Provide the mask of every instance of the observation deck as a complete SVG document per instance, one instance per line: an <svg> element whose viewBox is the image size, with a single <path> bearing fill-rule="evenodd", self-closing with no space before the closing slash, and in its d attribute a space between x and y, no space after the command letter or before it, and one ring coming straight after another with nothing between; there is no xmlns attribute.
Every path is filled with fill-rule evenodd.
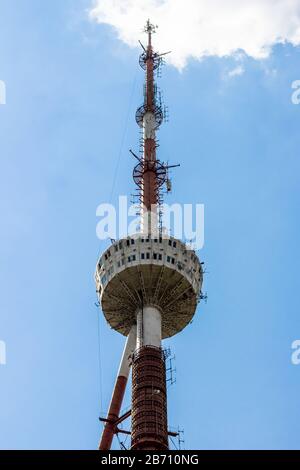
<svg viewBox="0 0 300 470"><path fill-rule="evenodd" d="M176 334L186 327L192 319L200 297L203 278L203 271L202 266L194 250L190 249L186 244L172 237L163 236L155 238L149 238L135 235L117 241L104 252L97 263L95 276L97 292L105 318L111 327L125 336L127 336L132 326L136 321L136 312L144 306L153 305L161 311L162 319L162 338L167 338Z"/></svg>

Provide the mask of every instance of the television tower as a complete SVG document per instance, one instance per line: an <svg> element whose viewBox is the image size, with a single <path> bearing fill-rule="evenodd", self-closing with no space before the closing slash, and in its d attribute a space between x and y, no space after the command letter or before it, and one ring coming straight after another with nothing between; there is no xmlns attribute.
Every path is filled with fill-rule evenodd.
<svg viewBox="0 0 300 470"><path fill-rule="evenodd" d="M203 278L202 266L195 252L183 242L170 236L163 231L160 222L163 185L167 186L167 192L170 184L168 176L170 167L157 159L156 153L158 145L156 133L164 119L164 111L155 81L155 77L161 65L163 54L155 53L152 46L152 38L155 28L148 20L145 30L148 36L148 43L140 57L140 65L145 70L144 103L137 111L136 120L142 131L140 156L132 153L138 162L133 171L133 178L138 190L138 195L140 204L141 226L139 233L117 241L106 250L98 261L95 274L96 288L102 310L108 324L127 338L111 400L107 416L103 421L105 425L99 446L99 450L110 450L114 434L124 433L131 436L131 450L165 450L169 448L168 437L175 434L168 432L166 380L166 353L162 346L162 340L173 336L185 328L191 321L200 298ZM132 409L120 416L121 407L129 375L132 368ZM118 426L131 415L131 431L125 431Z"/></svg>

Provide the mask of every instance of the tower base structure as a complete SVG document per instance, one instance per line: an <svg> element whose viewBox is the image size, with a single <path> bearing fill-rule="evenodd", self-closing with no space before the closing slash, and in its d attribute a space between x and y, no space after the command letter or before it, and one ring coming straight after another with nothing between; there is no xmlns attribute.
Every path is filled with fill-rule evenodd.
<svg viewBox="0 0 300 470"><path fill-rule="evenodd" d="M132 371L132 431L131 450L168 450L167 410L166 381L165 359L162 349L154 346L144 346L134 352L133 356Z"/></svg>
<svg viewBox="0 0 300 470"><path fill-rule="evenodd" d="M157 306L149 304L138 309L136 314L137 326L137 346L133 355L132 368L132 431L131 450L168 450L167 400L166 389L166 374L165 359L163 351L161 347L162 333L162 312Z"/></svg>

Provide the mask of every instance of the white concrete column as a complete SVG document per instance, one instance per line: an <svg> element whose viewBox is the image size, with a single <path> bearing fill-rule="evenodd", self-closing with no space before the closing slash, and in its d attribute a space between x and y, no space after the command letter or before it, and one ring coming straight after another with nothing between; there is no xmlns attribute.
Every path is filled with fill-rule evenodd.
<svg viewBox="0 0 300 470"><path fill-rule="evenodd" d="M143 346L150 346L161 347L162 334L161 329L161 314L159 309L153 306L146 306L137 312L137 349Z"/></svg>
<svg viewBox="0 0 300 470"><path fill-rule="evenodd" d="M122 376L128 378L130 370L131 365L131 361L130 356L132 355L136 348L137 334L137 326L133 325L128 335L125 346L123 352L122 358L120 364L118 373L118 377Z"/></svg>
<svg viewBox="0 0 300 470"><path fill-rule="evenodd" d="M148 211L145 207L142 207L141 222L141 234L145 237L151 236L149 237L152 239L157 238L159 235L159 222L158 207L155 203L155 205L152 205L151 210Z"/></svg>
<svg viewBox="0 0 300 470"><path fill-rule="evenodd" d="M143 345L143 314L142 310L139 310L137 313L137 334L136 345L136 349L138 349L142 347Z"/></svg>
<svg viewBox="0 0 300 470"><path fill-rule="evenodd" d="M155 131L156 123L154 114L151 112L147 112L144 116L143 121L144 139L155 139Z"/></svg>

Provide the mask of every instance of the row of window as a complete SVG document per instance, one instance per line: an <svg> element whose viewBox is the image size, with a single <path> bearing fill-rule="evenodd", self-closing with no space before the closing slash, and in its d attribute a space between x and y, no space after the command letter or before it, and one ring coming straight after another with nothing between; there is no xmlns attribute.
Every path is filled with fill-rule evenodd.
<svg viewBox="0 0 300 470"><path fill-rule="evenodd" d="M162 237L158 238L156 238L154 239L154 243L162 243ZM144 243L144 242L149 243L150 239L149 238L143 239L145 238L141 238L141 242Z"/></svg>
<svg viewBox="0 0 300 470"><path fill-rule="evenodd" d="M148 253L141 253L140 257L142 261L143 260L148 260L152 259L158 261L162 261L162 254L158 253L153 253L151 259L151 253L147 252ZM106 285L107 280L107 276L111 276L114 272L114 267L112 266L106 271L106 275L101 276L101 282ZM134 254L127 258L128 263L134 262L137 261L137 256ZM175 258L168 255L166 259L169 264L175 265ZM122 267L120 266L125 266L125 258L123 258L117 262L118 269ZM180 270L184 270L185 269L185 265L178 261L177 265ZM188 272L188 274L192 275L192 271L196 272L195 268L194 270L190 269Z"/></svg>
<svg viewBox="0 0 300 470"><path fill-rule="evenodd" d="M129 263L132 262L136 261L136 255L130 255L132 256L128 256L127 260ZM125 258L123 257L120 261L118 261L117 265L120 269L120 267L125 265Z"/></svg>
<svg viewBox="0 0 300 470"><path fill-rule="evenodd" d="M119 243L114 246L115 253L116 252L117 252L123 248L123 243L121 240ZM126 242L127 247L132 246L130 245L135 245L135 239L127 239ZM176 248L177 246L177 242L170 239L169 239L168 243L170 247ZM109 250L104 255L106 261L107 259L111 257L111 251ZM154 239L154 243L162 243L163 240L161 236L160 238L156 238ZM150 239L148 238L141 238L141 242L144 243L144 242L149 243Z"/></svg>
<svg viewBox="0 0 300 470"><path fill-rule="evenodd" d="M141 253L141 260L150 260L151 258L151 253L147 252L148 253ZM152 255L152 259L160 261L162 261L162 254L158 253L153 253ZM134 253L133 255L129 255L127 259L128 263L137 261L137 257ZM170 256L167 256L167 262L173 265L175 265L175 258ZM122 259L117 262L118 269L119 268L125 265L125 258L123 257ZM107 275L109 276L113 274L114 270L113 266L111 266L107 271ZM101 277L102 283L106 283L106 276Z"/></svg>
<svg viewBox="0 0 300 470"><path fill-rule="evenodd" d="M177 242L175 241L171 241L173 240L169 239L168 243L170 247L176 248L177 246ZM162 243L163 239L160 237L161 238L156 238L154 239L154 243ZM147 239L143 239L142 237L141 241L142 243L146 242L147 243L151 240Z"/></svg>
<svg viewBox="0 0 300 470"><path fill-rule="evenodd" d="M121 240L119 243L114 246L115 253L116 252L117 252L123 248L123 243ZM129 247L131 245L135 245L135 240L133 239L127 239L126 242L127 247ZM105 260L107 260L111 257L111 251L109 250L104 254Z"/></svg>
<svg viewBox="0 0 300 470"><path fill-rule="evenodd" d="M160 253L153 252L151 256L151 253L149 252L145 253L141 253L140 255L140 259L143 260L148 260L152 259L158 261L162 261L163 257L164 256ZM139 257L138 255L134 254L131 255L127 257L127 262L129 263L137 261ZM175 265L175 258L171 256L168 255L166 258L167 263L169 263L173 265ZM121 257L123 258L117 262L118 269L119 268L125 265L125 257ZM110 266L106 272L107 275L109 276L113 274L114 270L113 266ZM178 265L178 269L183 270L185 269L186 265L181 262L178 262L177 265ZM188 273L189 274L190 274L197 271L194 269L190 269ZM108 250L108 251L105 255L105 257L110 256L110 250ZM106 279L103 282L103 277L101 278L102 282L105 283ZM132 241L134 241L133 238ZM201 273L201 268L200 271Z"/></svg>
<svg viewBox="0 0 300 470"><path fill-rule="evenodd" d="M149 253L141 253L141 259L144 260L150 260L151 258L151 254ZM162 261L162 254L153 253L152 259L156 260ZM128 256L127 260L130 264L130 262L134 262L137 260L137 256L134 254L129 256ZM125 265L125 258L123 257L120 261L118 261L117 265L120 269L120 267ZM175 262L175 258L173 263L174 264Z"/></svg>

